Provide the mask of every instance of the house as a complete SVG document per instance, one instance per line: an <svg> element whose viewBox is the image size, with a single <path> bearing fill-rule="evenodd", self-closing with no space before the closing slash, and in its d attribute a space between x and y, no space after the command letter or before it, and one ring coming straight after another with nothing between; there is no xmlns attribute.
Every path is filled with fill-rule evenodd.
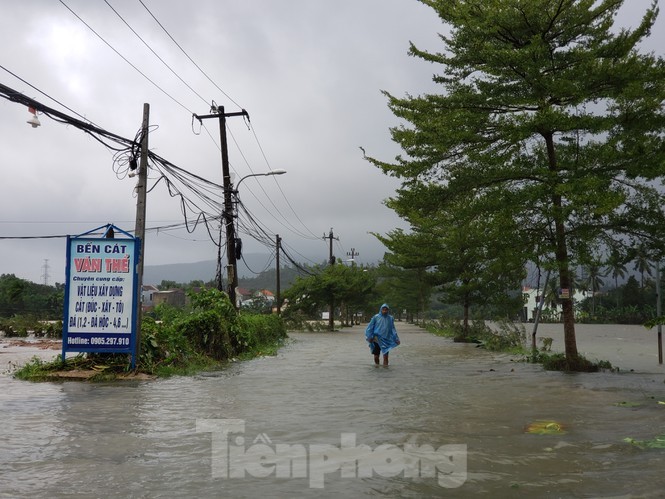
<svg viewBox="0 0 665 499"><path fill-rule="evenodd" d="M538 289L527 286L523 286L522 289L523 301L524 305L522 313L522 320L529 322L533 322L535 319L539 302L540 301L541 293ZM543 310L548 309L553 313L557 315L557 320L561 320L560 315L562 311L560 305L561 304L553 304L545 303L543 306ZM580 303L586 298L587 294L586 290L574 290L572 298L574 303ZM558 294L560 298L566 295L565 291L559 289Z"/></svg>
<svg viewBox="0 0 665 499"><path fill-rule="evenodd" d="M266 289L260 290L253 292L248 291L243 289L243 293L242 298L240 301L240 305L243 307L262 306L266 306L271 308L273 303L275 302L275 298L274 294L270 291ZM239 287L237 293L242 290ZM243 294L246 292L247 294Z"/></svg>
<svg viewBox="0 0 665 499"><path fill-rule="evenodd" d="M273 293L266 289L261 290L257 291L252 295L256 298L263 299L266 301L271 304L275 301L275 297Z"/></svg>
<svg viewBox="0 0 665 499"><path fill-rule="evenodd" d="M156 286L152 285L142 285L141 296L141 303L143 311L147 311L151 310L154 306L153 301L153 296L155 292L159 292L159 290Z"/></svg>
<svg viewBox="0 0 665 499"><path fill-rule="evenodd" d="M186 303L186 296L185 292L181 289L170 289L163 291L158 291L153 293L152 298L153 306L157 306L163 303L176 307L184 307Z"/></svg>

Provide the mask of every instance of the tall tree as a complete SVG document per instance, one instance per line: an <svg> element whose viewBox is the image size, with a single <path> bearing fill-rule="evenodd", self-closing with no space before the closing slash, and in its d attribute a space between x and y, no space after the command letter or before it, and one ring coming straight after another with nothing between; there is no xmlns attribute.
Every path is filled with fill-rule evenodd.
<svg viewBox="0 0 665 499"><path fill-rule="evenodd" d="M652 266L651 261L648 250L645 244L641 242L635 249L633 254L634 256L634 262L633 269L639 272L641 277L640 281L640 285L642 289L644 289L645 283L645 274L652 276Z"/></svg>
<svg viewBox="0 0 665 499"><path fill-rule="evenodd" d="M586 289L591 291L591 314L595 315L595 301L596 291L600 290L604 283L602 278L606 276L606 273L603 269L601 262L596 259L591 261L590 263L586 265L586 274L585 285Z"/></svg>
<svg viewBox="0 0 665 499"><path fill-rule="evenodd" d="M609 247L632 243L635 238L656 242L665 235L665 219L659 205L660 196L651 181L663 175L665 118L662 107L665 96L665 63L652 54L640 54L636 47L649 34L658 12L655 1L635 29L615 29L614 20L624 0L420 0L434 9L451 31L441 37L445 48L433 53L411 46L410 54L443 67L433 80L442 86L442 93L398 98L386 92L391 110L407 124L391 129L392 137L406 153L391 163L369 158L386 173L401 178L405 191L425 182L443 185L442 204L473 198L478 211L501 210L503 220L514 219L517 230L532 237L516 237L516 241L532 241L515 251L553 259L561 289L572 289L574 255L602 243ZM574 368L578 357L572 296L562 300L565 352L570 368ZM542 254L535 255L537 244Z"/></svg>
<svg viewBox="0 0 665 499"><path fill-rule="evenodd" d="M433 234L421 231L413 225L418 223L411 218L412 231L407 233L401 229L397 229L390 232L385 236L374 234L386 247L390 251L384 255L384 265L379 269L384 276L391 278L387 281L380 283L380 290L394 294L385 288L389 286L402 295L392 306L396 306L401 302L400 309L406 309L410 319L426 311L432 291L432 280L429 273L438 262L437 241Z"/></svg>
<svg viewBox="0 0 665 499"><path fill-rule="evenodd" d="M386 254L383 261L376 270L378 276L376 290L376 300L368 312L376 313L379 304L384 302L390 305L393 315L401 320L405 312L404 319L412 321L422 312L427 309L432 291L432 283L426 268L404 268L391 262L394 255Z"/></svg>
<svg viewBox="0 0 665 499"><path fill-rule="evenodd" d="M309 318L315 318L332 302L337 307L346 305L353 308L365 309L370 301L374 298L375 276L373 272L366 272L360 267L348 267L340 263L314 269L319 272L306 277L298 277L292 286L285 293L285 297L288 301L288 307L284 312L286 316L299 313Z"/></svg>
<svg viewBox="0 0 665 499"><path fill-rule="evenodd" d="M618 291L618 282L619 278L623 279L627 275L626 258L616 251L612 251L609 257L607 264L609 274L614 281L614 292L616 295L616 307L620 307L620 294Z"/></svg>
<svg viewBox="0 0 665 499"><path fill-rule="evenodd" d="M521 252L513 250L519 245L513 235L513 219L502 220L500 211L491 213L480 211L475 208L476 199L471 196L459 205L452 203L440 204L441 188L435 185L423 186L399 192L399 197L388 201L387 205L411 223L414 232L409 236L411 240L424 241L419 244L402 244L402 248L408 252L412 261L415 257L422 264L432 268L431 281L441 287L443 302L462 305L463 311L463 331L468 332L471 306L505 303L508 295L521 297L519 292L525 271L525 265ZM400 250L384 239L379 238L390 248Z"/></svg>

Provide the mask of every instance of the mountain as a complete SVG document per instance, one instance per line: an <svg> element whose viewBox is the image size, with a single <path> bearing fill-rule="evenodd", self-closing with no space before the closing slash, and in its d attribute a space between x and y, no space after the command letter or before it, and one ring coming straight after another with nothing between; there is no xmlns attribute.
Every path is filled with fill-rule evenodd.
<svg viewBox="0 0 665 499"><path fill-rule="evenodd" d="M172 281L179 283L188 283L195 280L201 280L206 282L215 280L217 265L217 260L207 260L198 262L188 263L157 265L145 265L144 270L143 283L156 285L160 284L163 280ZM255 277L257 273L266 270L266 265L270 262L271 256L267 254L244 254L242 260L238 262L238 272L239 278L248 278ZM224 278L226 278L226 260L223 263ZM274 267L274 261L267 267L270 268Z"/></svg>

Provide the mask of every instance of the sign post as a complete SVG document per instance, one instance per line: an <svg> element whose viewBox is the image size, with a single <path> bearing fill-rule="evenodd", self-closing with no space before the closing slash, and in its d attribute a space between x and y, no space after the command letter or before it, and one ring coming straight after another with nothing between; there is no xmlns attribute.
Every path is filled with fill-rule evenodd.
<svg viewBox="0 0 665 499"><path fill-rule="evenodd" d="M66 279L63 330L62 359L64 363L67 352L126 353L131 355L131 368L136 368L136 323L138 286L137 265L141 240L110 224L67 239ZM95 237L91 234L105 228L102 237Z"/></svg>

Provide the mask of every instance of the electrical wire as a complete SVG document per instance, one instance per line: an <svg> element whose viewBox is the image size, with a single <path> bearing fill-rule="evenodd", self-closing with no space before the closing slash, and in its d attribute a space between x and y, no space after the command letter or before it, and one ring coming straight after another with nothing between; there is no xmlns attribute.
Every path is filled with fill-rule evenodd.
<svg viewBox="0 0 665 499"><path fill-rule="evenodd" d="M301 224L313 237L308 236L295 227L279 209L260 183L259 186L278 214L284 219L285 223L278 219L274 214L272 210L268 210L254 193L248 189L266 211L271 216L286 229L305 239L318 239L297 214L275 178L276 185L290 209ZM107 41L62 0L58 1L94 34L129 65L174 102L193 115L189 109L162 88L133 64ZM108 6L134 34L175 76L203 101L207 103L205 99L180 77L149 45L109 2L104 0ZM144 3L139 0L142 5L155 21L197 69L219 90L237 106L241 107L209 77L173 37ZM112 148L118 155L114 162L115 166L123 167L136 157L135 148L133 145L131 152ZM187 202L173 183L167 180L169 194L173 196L180 196L184 216L192 201ZM269 163L253 126L251 126L252 133L266 164L270 167ZM250 165L232 133L227 127L228 131L246 163L253 173ZM158 182L167 178L163 174L151 189L155 187ZM219 147L210 133L206 128L208 134L215 144ZM122 175L122 170L118 169L115 174ZM78 115L71 109L63 105L64 107ZM7 71L14 76L18 77L3 67ZM196 225L201 218L197 217ZM140 141L135 139L134 144ZM52 99L61 105L59 101ZM47 97L51 97L44 93Z"/></svg>
<svg viewBox="0 0 665 499"><path fill-rule="evenodd" d="M249 265L245 259L244 256L241 256L241 259L245 266L251 273L255 275L259 275L267 270L272 264L275 260L275 253L272 253L267 263L261 271L254 271Z"/></svg>
<svg viewBox="0 0 665 499"><path fill-rule="evenodd" d="M142 0L139 0L139 2L160 27L173 42L189 60L200 72L204 76L226 97L240 109L242 109L242 107L213 81L203 69L195 62L178 42L174 38L169 32L145 4Z"/></svg>
<svg viewBox="0 0 665 499"><path fill-rule="evenodd" d="M305 224L299 216L291 204L288 198L285 194L281 188L281 186L277 183L279 190L291 211L307 232L313 236L312 239L319 239ZM269 169L272 169L262 146L259 140L254 127L253 124L251 129L256 142L259 149L265 162Z"/></svg>
<svg viewBox="0 0 665 499"><path fill-rule="evenodd" d="M273 219L287 230L305 239L317 239L319 237L311 238L306 234L303 233L290 223L286 216L281 211L270 197L261 183L258 183L259 187L274 209L283 219L284 221L277 218L273 212L266 207L258 196L249 188L247 189L262 207ZM251 167L244 154L241 150L237 141L231 130L227 126L228 132L250 171L252 175L256 175L254 171ZM279 188L279 182L274 178L275 183Z"/></svg>
<svg viewBox="0 0 665 499"><path fill-rule="evenodd" d="M161 57L157 53L138 33L122 16L109 2L108 0L103 0L108 6L116 15L149 50L156 56L171 73L179 79L182 83L205 103L208 104L208 100L203 97L193 88Z"/></svg>
<svg viewBox="0 0 665 499"><path fill-rule="evenodd" d="M131 62L108 42L87 23L72 9L62 0L58 1L68 10L83 24L105 44L145 79L148 81L165 95L182 108L189 112L191 114L195 114L191 111L187 107L166 91L144 73L135 65Z"/></svg>
<svg viewBox="0 0 665 499"><path fill-rule="evenodd" d="M47 94L27 81L5 67L0 64L0 68L12 76L36 91L43 95L47 98L58 104L69 111L78 116L83 120L88 122L96 126L95 123L90 120L84 116L80 114L61 102L48 94Z"/></svg>
<svg viewBox="0 0 665 499"><path fill-rule="evenodd" d="M318 238L304 223L298 215L276 180L274 179L281 193L287 204L296 218L311 236L303 233L292 224L288 220L268 195L262 185L260 187L266 197L270 202L277 212L283 218L286 223L278 220L271 210L266 209L267 212L286 229L303 238L316 240ZM175 39L149 8L145 4L142 0L138 0L148 13L172 41L198 70L225 96L238 107L242 109L242 107L212 80L212 79L194 60ZM230 128L227 125L227 130L248 167L251 173L254 173L251 167L234 136ZM253 126L250 126L255 140L266 163L270 170L270 165ZM205 130L219 149L220 147L216 142L208 129ZM258 197L252 193L257 200L265 208ZM231 165L231 169L238 175L238 173Z"/></svg>

